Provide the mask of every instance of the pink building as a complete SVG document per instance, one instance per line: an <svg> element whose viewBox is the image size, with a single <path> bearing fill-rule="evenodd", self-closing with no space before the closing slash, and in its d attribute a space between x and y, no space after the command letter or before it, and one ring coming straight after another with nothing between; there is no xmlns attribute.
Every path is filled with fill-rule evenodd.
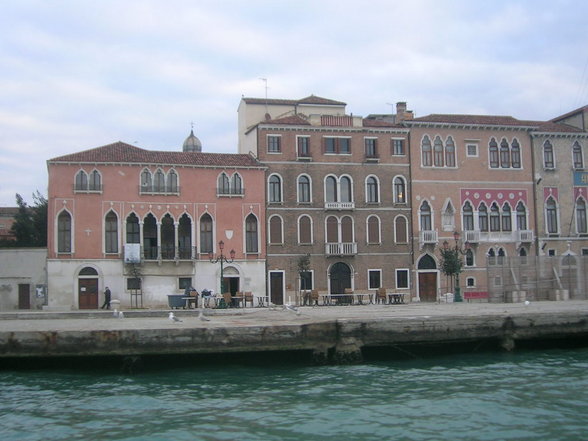
<svg viewBox="0 0 588 441"><path fill-rule="evenodd" d="M199 291L206 289L219 293L221 265L210 263L209 252L216 256L221 252L219 242L224 242L224 253L230 261L230 251L235 250L234 262L224 264L223 272L225 291L251 291L257 296L265 296L265 246L264 167L251 155L202 153L199 140L192 133L186 141L182 152L150 151L120 142L52 159L47 162L49 179L48 198L48 253L49 307L98 308L103 300L102 293L107 285L123 306L155 307L168 305L168 294L181 294L186 286L192 285Z"/></svg>

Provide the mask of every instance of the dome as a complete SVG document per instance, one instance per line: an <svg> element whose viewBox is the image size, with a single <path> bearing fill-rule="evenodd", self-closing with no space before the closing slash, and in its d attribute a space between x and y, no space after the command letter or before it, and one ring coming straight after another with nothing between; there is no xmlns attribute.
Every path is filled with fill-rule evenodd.
<svg viewBox="0 0 588 441"><path fill-rule="evenodd" d="M183 144L183 152L201 152L202 150L202 146L201 142L194 134L192 129L190 134L186 139Z"/></svg>

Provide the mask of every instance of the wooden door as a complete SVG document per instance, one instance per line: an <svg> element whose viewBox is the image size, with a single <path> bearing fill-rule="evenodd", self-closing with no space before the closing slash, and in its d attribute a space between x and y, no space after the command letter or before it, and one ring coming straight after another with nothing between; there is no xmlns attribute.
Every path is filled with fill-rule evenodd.
<svg viewBox="0 0 588 441"><path fill-rule="evenodd" d="M437 300L436 291L437 293L437 273L433 272L421 272L418 277L419 281L419 297L422 302L436 302Z"/></svg>
<svg viewBox="0 0 588 441"><path fill-rule="evenodd" d="M283 305L283 298L284 294L283 289L283 272L270 272L270 297L273 304L279 305Z"/></svg>
<svg viewBox="0 0 588 441"><path fill-rule="evenodd" d="M18 287L18 309L30 309L30 285L28 284L19 284Z"/></svg>
<svg viewBox="0 0 588 441"><path fill-rule="evenodd" d="M78 279L79 290L78 294L79 298L79 309L98 309L98 279L88 278L90 279Z"/></svg>
<svg viewBox="0 0 588 441"><path fill-rule="evenodd" d="M338 262L333 265L330 271L330 294L343 294L346 288L351 288L351 271L348 265L342 262Z"/></svg>

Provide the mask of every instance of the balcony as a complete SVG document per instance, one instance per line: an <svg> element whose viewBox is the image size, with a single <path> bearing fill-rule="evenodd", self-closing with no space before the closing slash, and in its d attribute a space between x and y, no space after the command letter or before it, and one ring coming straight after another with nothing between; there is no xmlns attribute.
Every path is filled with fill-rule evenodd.
<svg viewBox="0 0 588 441"><path fill-rule="evenodd" d="M520 231L516 231L517 235L517 240L518 242L529 243L533 242L534 238L534 235L532 230L518 230Z"/></svg>
<svg viewBox="0 0 588 441"><path fill-rule="evenodd" d="M244 188L234 188L218 187L217 190L217 197L243 197L244 195Z"/></svg>
<svg viewBox="0 0 588 441"><path fill-rule="evenodd" d="M146 184L147 185L139 185L139 194L160 195L179 195L180 191L179 186L175 185L163 185L159 186Z"/></svg>
<svg viewBox="0 0 588 441"><path fill-rule="evenodd" d="M357 254L357 243L353 242L349 243L345 242L339 243L325 243L325 254L328 256L352 256Z"/></svg>
<svg viewBox="0 0 588 441"><path fill-rule="evenodd" d="M326 202L325 205L325 209L328 210L354 210L355 206L354 202Z"/></svg>
<svg viewBox="0 0 588 441"><path fill-rule="evenodd" d="M158 261L162 260L166 261L189 260L198 259L198 256L196 247L186 246L174 247L173 245L160 247L154 246L143 247L139 244L124 244L124 263L140 263L143 261Z"/></svg>
<svg viewBox="0 0 588 441"><path fill-rule="evenodd" d="M421 245L426 244L436 244L438 241L438 235L437 231L430 230L426 230L424 231L420 231L419 236L419 240L421 244Z"/></svg>
<svg viewBox="0 0 588 441"><path fill-rule="evenodd" d="M472 244L479 243L480 241L480 231L478 230L466 230L462 233L464 233L464 241L466 241Z"/></svg>

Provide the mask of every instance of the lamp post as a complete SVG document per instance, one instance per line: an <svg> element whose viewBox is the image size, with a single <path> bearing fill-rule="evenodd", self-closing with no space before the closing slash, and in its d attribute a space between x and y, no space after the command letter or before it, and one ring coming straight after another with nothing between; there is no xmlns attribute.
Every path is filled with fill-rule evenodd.
<svg viewBox="0 0 588 441"><path fill-rule="evenodd" d="M464 248L462 249L459 244L460 234L456 230L453 234L455 242L455 246L451 249L446 239L443 243L442 255L443 259L442 265L444 273L455 277L455 285L454 302L462 302L463 300L461 296L461 289L459 283L459 275L462 271L463 263L459 256L462 255L466 255L471 246L468 240L464 244Z"/></svg>
<svg viewBox="0 0 588 441"><path fill-rule="evenodd" d="M230 260L223 254L224 248L224 243L222 240L218 243L220 251L220 254L215 258L212 250L209 254L209 259L211 263L215 264L220 262L221 271L220 274L220 282L221 294L223 294L225 290L224 285L224 277L223 273L224 269L224 263L233 263L235 256L235 250L231 248L230 255Z"/></svg>

